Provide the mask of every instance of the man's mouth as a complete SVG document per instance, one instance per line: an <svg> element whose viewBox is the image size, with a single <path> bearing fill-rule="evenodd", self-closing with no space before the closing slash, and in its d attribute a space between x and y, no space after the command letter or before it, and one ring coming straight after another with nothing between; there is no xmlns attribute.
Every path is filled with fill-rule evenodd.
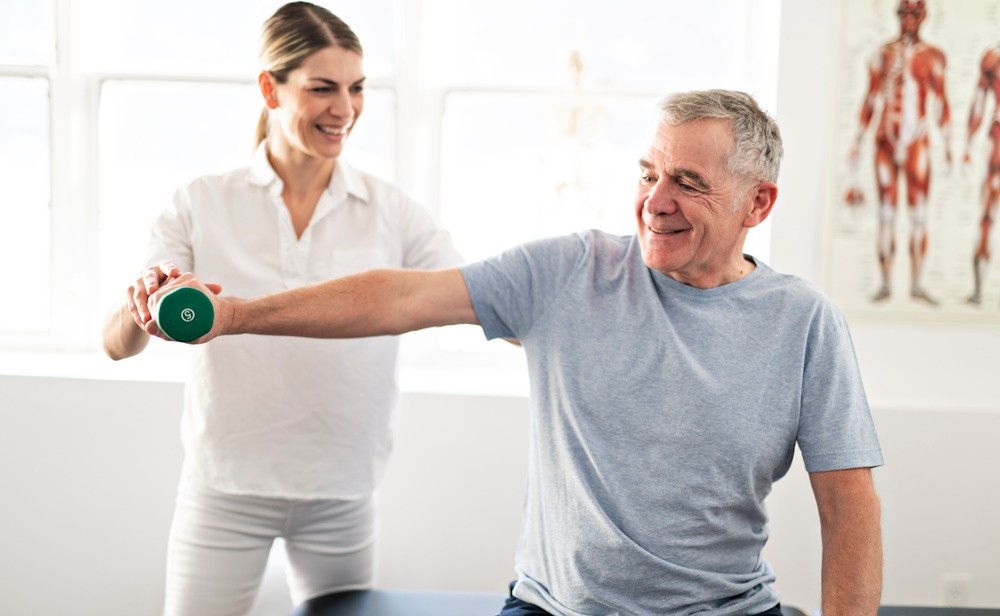
<svg viewBox="0 0 1000 616"><path fill-rule="evenodd" d="M681 233L689 229L659 229L647 226L647 227L653 234L658 235L671 235Z"/></svg>

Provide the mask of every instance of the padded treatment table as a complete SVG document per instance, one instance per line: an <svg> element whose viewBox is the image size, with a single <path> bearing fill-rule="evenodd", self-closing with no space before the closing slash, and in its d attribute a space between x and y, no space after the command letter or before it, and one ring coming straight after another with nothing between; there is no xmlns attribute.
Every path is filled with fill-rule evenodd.
<svg viewBox="0 0 1000 616"><path fill-rule="evenodd" d="M291 616L496 616L507 597L503 594L421 591L368 590L336 593L312 599L295 608ZM1000 616L1000 608L923 607L909 606L880 606L878 616Z"/></svg>
<svg viewBox="0 0 1000 616"><path fill-rule="evenodd" d="M365 590L336 593L308 600L294 609L291 616L494 616L498 614L506 598L506 594L424 591Z"/></svg>

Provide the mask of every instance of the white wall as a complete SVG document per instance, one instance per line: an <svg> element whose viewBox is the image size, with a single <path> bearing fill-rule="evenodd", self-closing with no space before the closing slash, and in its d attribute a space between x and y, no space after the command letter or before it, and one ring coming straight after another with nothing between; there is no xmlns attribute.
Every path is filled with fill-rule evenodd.
<svg viewBox="0 0 1000 616"><path fill-rule="evenodd" d="M835 91L833 43L839 15L835 2L788 2L782 2L782 23L779 50L779 77L776 114L785 144L785 156L779 181L779 196L771 221L772 228L771 265L821 284L822 209L827 195L827 170L838 161L831 159L829 148L831 105L839 96ZM869 395L878 404L944 410L1000 410L1000 329L947 326L910 326L858 321L851 324ZM963 121L955 114L952 122L961 127Z"/></svg>
<svg viewBox="0 0 1000 616"><path fill-rule="evenodd" d="M165 548L181 461L179 426L183 386L173 383L18 376L0 376L0 493L0 614L156 615L162 604ZM378 575L382 587L472 590L501 593L513 575L513 552L519 525L527 456L525 398L490 397L409 393L402 396L397 450L380 492L381 545ZM282 580L271 578L259 614L286 614L289 606Z"/></svg>
<svg viewBox="0 0 1000 616"><path fill-rule="evenodd" d="M1000 607L1000 455L996 444L1000 438L1000 330L852 322L852 333L888 464L875 472L884 508L885 570L884 603L942 605L941 577L948 573L967 573L972 577L969 605ZM832 163L828 146L832 100L836 100L833 44L838 24L837 2L783 2L776 116L786 145L777 206L772 217L771 265L820 283L822 206L826 197L827 170ZM814 609L818 604L818 524L814 512L802 508L810 497L807 479L800 470L777 487L771 503L774 537L768 551L789 600Z"/></svg>
<svg viewBox="0 0 1000 616"><path fill-rule="evenodd" d="M172 383L0 376L0 491L4 499L0 539L0 613L149 614L156 615L162 595L164 549L181 456L177 440L182 387ZM397 450L380 492L382 527L378 584L384 587L501 592L512 574L512 558L519 520L526 459L526 399L514 397L406 393L401 399ZM945 572L969 573L972 577L971 605L1000 606L1000 525L997 521L1000 501L996 472L1000 467L1000 413L875 407L875 414L888 464L876 474L884 506L886 565L884 601L901 604L941 604L939 580ZM768 500L773 535L767 551L786 601L813 610L819 606L819 529L806 475L798 461ZM288 605L278 567L271 574L259 614L283 613Z"/></svg>
<svg viewBox="0 0 1000 616"><path fill-rule="evenodd" d="M173 384L1 376L0 381L0 491L0 614L157 614L162 605L165 544L181 457L178 435L182 388Z"/></svg>
<svg viewBox="0 0 1000 616"><path fill-rule="evenodd" d="M155 615L162 597L163 553L180 462L178 435L181 386L175 383L21 376L20 366L6 366L0 388L0 614ZM883 501L886 552L885 603L941 604L940 576L951 571L971 575L970 605L1000 607L1000 452L1000 332L943 327L911 327L852 322L857 349L888 464L875 474ZM397 451L381 489L382 536L379 581L385 587L501 591L512 574L512 557L519 518L526 457L526 401L521 397L406 393L401 402ZM772 222L772 265L819 282L821 209L824 193L835 18L833 3L783 2L777 115L787 144L779 201ZM798 462L769 499L773 536L767 550L786 601L812 611L819 603L819 534L807 477ZM281 605L283 589L271 580L266 600Z"/></svg>

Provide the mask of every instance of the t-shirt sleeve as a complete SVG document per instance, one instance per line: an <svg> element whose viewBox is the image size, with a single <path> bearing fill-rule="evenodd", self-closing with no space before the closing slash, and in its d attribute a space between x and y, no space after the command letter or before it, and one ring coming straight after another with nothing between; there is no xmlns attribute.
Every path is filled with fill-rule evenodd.
<svg viewBox="0 0 1000 616"><path fill-rule="evenodd" d="M800 422L797 439L807 471L811 472L879 466L884 462L873 420L864 390L858 364L846 320L831 303L818 310L806 349L803 378Z"/></svg>
<svg viewBox="0 0 1000 616"><path fill-rule="evenodd" d="M574 272L578 270L592 249L584 236L577 234L533 241L506 251L494 257L460 267L470 294L474 310L487 338L525 338L530 332L532 326L551 306Z"/></svg>

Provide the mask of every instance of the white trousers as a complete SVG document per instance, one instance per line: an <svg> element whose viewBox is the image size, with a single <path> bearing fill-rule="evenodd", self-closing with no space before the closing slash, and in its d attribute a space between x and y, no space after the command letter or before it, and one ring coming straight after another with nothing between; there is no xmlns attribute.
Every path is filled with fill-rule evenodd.
<svg viewBox="0 0 1000 616"><path fill-rule="evenodd" d="M288 578L293 604L330 592L368 588L373 585L375 562L375 508L373 495L357 500L326 500L302 501L224 494L186 481L180 488L168 544L165 616L242 616L251 609L263 577L273 540L282 536L287 550Z"/></svg>

